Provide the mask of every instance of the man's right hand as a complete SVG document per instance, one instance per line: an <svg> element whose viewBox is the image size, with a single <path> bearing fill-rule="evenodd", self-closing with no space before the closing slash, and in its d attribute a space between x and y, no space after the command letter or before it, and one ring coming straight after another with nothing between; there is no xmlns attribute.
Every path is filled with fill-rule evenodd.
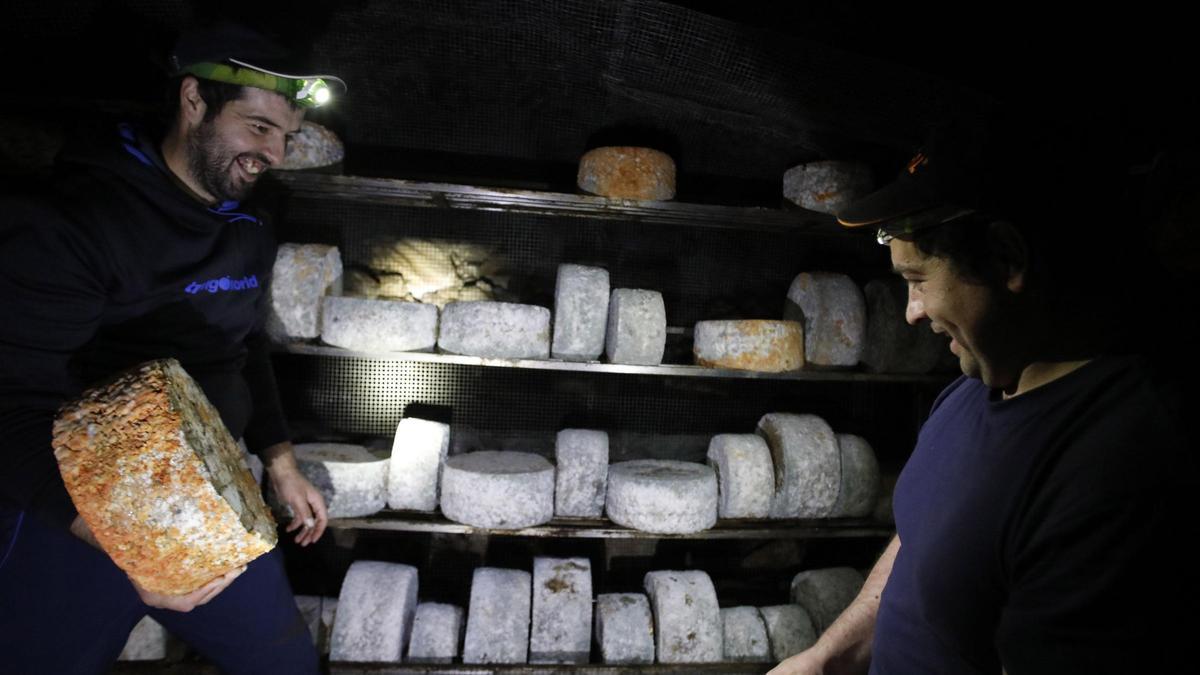
<svg viewBox="0 0 1200 675"><path fill-rule="evenodd" d="M816 653L812 648L785 659L770 671L766 675L825 675L825 659Z"/></svg>
<svg viewBox="0 0 1200 675"><path fill-rule="evenodd" d="M185 595L166 595L150 591L142 587L130 577L130 581L143 603L151 607L181 612L189 612L196 607L206 604L227 587L247 569L244 565L212 580L198 589ZM102 550L86 522L78 514L69 529L73 534L94 547Z"/></svg>

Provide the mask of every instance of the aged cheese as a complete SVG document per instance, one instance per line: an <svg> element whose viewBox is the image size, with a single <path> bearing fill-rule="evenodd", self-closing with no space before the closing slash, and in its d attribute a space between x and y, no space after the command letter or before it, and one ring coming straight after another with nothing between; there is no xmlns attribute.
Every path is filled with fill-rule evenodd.
<svg viewBox="0 0 1200 675"><path fill-rule="evenodd" d="M661 293L651 290L618 288L613 290L610 299L606 335L605 351L609 361L613 363L636 365L657 365L662 362L666 341L666 317L665 306Z"/></svg>
<svg viewBox="0 0 1200 675"><path fill-rule="evenodd" d="M774 471L770 450L762 437L754 434L720 434L712 438L707 453L708 464L716 470L719 486L719 518L768 518L774 491Z"/></svg>
<svg viewBox="0 0 1200 675"><path fill-rule="evenodd" d="M770 515L774 518L822 518L831 515L839 494L841 478L840 453L835 434L826 422L817 416L808 414L769 413L758 421L757 433L765 439L771 451L775 475L775 488Z"/></svg>
<svg viewBox="0 0 1200 675"><path fill-rule="evenodd" d="M771 660L781 661L810 647L816 642L817 634L808 612L801 605L792 604L759 608L766 627L771 649Z"/></svg>
<svg viewBox="0 0 1200 675"><path fill-rule="evenodd" d="M528 656L531 609L531 574L521 570L490 568L475 569L472 581L463 655L463 662L467 664L506 663L526 663Z"/></svg>
<svg viewBox="0 0 1200 675"><path fill-rule="evenodd" d="M797 370L804 366L804 336L802 323L793 321L748 320L730 321L702 321L695 324L693 347L695 363L701 366L765 372L783 372Z"/></svg>
<svg viewBox="0 0 1200 675"><path fill-rule="evenodd" d="M556 470L555 513L560 516L577 517L600 517L603 512L606 494L609 450L609 435L604 431L580 429L565 429L558 432L555 447Z"/></svg>
<svg viewBox="0 0 1200 675"><path fill-rule="evenodd" d="M472 526L497 529L518 529L543 524L553 518L555 474L553 464L536 454L517 452L480 451L448 457L443 468L441 487L441 510L448 519Z"/></svg>
<svg viewBox="0 0 1200 675"><path fill-rule="evenodd" d="M849 204L861 198L870 192L873 186L872 174L869 166L860 162L832 160L825 160L798 165L785 172L783 178L783 194L788 200L807 209L823 213L836 214Z"/></svg>
<svg viewBox="0 0 1200 675"><path fill-rule="evenodd" d="M754 607L744 606L742 607L724 608L720 610L723 628L723 646L724 660L730 662L765 662L771 660L770 644L765 624L759 610Z"/></svg>
<svg viewBox="0 0 1200 675"><path fill-rule="evenodd" d="M408 653L408 663L450 663L459 656L459 646L462 638L464 626L464 612L461 607L440 603L425 602L418 605L415 615Z"/></svg>
<svg viewBox="0 0 1200 675"><path fill-rule="evenodd" d="M438 309L433 305L392 300L359 298L340 296L326 296L323 301L321 320L321 341L331 345L355 351L432 351L437 343Z"/></svg>
<svg viewBox="0 0 1200 675"><path fill-rule="evenodd" d="M721 661L723 657L723 627L715 589L709 576L703 571L692 570L688 571L651 571L644 576L644 584L655 616L657 661L661 663L708 663Z"/></svg>
<svg viewBox="0 0 1200 675"><path fill-rule="evenodd" d="M302 170L330 166L342 161L344 157L344 148L342 142L334 132L319 124L306 120L301 122L301 127L290 139L282 162L272 167L272 170Z"/></svg>
<svg viewBox="0 0 1200 675"><path fill-rule="evenodd" d="M949 353L948 340L944 335L934 334L927 324L909 325L906 320L907 291L905 283L901 279L893 278L872 280L864 286L867 319L866 340L862 356L862 362L870 372L903 373L926 373L935 369L945 353Z"/></svg>
<svg viewBox="0 0 1200 675"><path fill-rule="evenodd" d="M837 434L841 465L840 494L831 515L835 517L867 517L875 509L880 492L881 480L879 466L875 454L868 442L861 437L851 434Z"/></svg>
<svg viewBox="0 0 1200 675"><path fill-rule="evenodd" d="M320 334L323 299L326 295L341 295L343 266L338 249L329 245L285 243L279 246L273 269L269 293L269 310L266 324L269 335L277 341L317 338ZM233 289L243 281L249 284L250 280L228 280ZM206 288L198 292L209 292Z"/></svg>
<svg viewBox="0 0 1200 675"><path fill-rule="evenodd" d="M450 427L443 423L415 418L405 418L399 422L394 438L389 464L387 494L387 504L391 509L406 510L433 511L437 509L440 479L442 468L448 454L450 438Z"/></svg>
<svg viewBox="0 0 1200 675"><path fill-rule="evenodd" d="M550 352L550 310L543 307L510 303L483 301L450 302L443 308L438 343L439 350L448 353L493 358L548 359Z"/></svg>
<svg viewBox="0 0 1200 675"><path fill-rule="evenodd" d="M344 579L339 597L331 642L330 660L334 661L357 662L400 662L411 633L413 617L417 606L418 586L418 570L411 566L388 562L359 560L351 564Z"/></svg>
<svg viewBox="0 0 1200 675"><path fill-rule="evenodd" d="M790 589L791 602L804 607L810 616L818 635L824 632L859 593L864 582L864 578L857 570L847 567L836 567L802 571L793 578Z"/></svg>
<svg viewBox="0 0 1200 675"><path fill-rule="evenodd" d="M608 271L602 268L562 263L558 268L555 293L553 336L551 355L555 358L574 361L586 361L598 359L604 351L610 289Z"/></svg>
<svg viewBox="0 0 1200 675"><path fill-rule="evenodd" d="M133 628L118 658L121 661L142 661L161 660L166 658L168 634L164 627L149 616L144 616Z"/></svg>
<svg viewBox="0 0 1200 675"><path fill-rule="evenodd" d="M655 656L653 617L648 598L641 593L611 593L598 595L596 599L594 635L604 664L652 664Z"/></svg>
<svg viewBox="0 0 1200 675"><path fill-rule="evenodd" d="M578 188L589 193L613 198L642 200L669 200L675 197L676 168L673 159L663 152L649 148L625 146L611 146L592 149L581 157L577 178Z"/></svg>
<svg viewBox="0 0 1200 675"><path fill-rule="evenodd" d="M851 278L842 274L826 272L805 272L796 276L789 288L784 310L784 318L803 322L806 361L810 364L824 366L854 366L860 362L865 341L866 319L865 302L861 291Z"/></svg>
<svg viewBox="0 0 1200 675"><path fill-rule="evenodd" d="M330 641L336 614L337 598L305 595L295 595L296 604L308 628L314 644L321 655L328 655L330 647Z"/></svg>
<svg viewBox="0 0 1200 675"><path fill-rule="evenodd" d="M678 534L698 532L712 527L716 523L718 506L718 491L716 475L712 468L703 464L671 460L631 460L610 465L606 503L606 513L613 522L633 529L662 534Z"/></svg>
<svg viewBox="0 0 1200 675"><path fill-rule="evenodd" d="M241 450L200 388L173 358L145 363L83 393L80 398L63 406L54 423L52 444L64 482L76 508L110 558L145 589L164 594L185 594L271 550L277 542L276 528L259 489L243 462Z"/></svg>
<svg viewBox="0 0 1200 675"><path fill-rule="evenodd" d="M299 469L321 493L326 503L328 517L333 518L357 517L373 514L384 508L386 500L386 490L388 474L388 461L375 456L362 446L333 443L308 443L294 445L294 451ZM270 489L268 496L273 506L291 516L290 508L280 503L277 495Z"/></svg>
<svg viewBox="0 0 1200 675"><path fill-rule="evenodd" d="M533 573L532 616L529 653L529 663L587 663L590 655L592 619L592 582L589 558L557 558L535 557L533 561Z"/></svg>

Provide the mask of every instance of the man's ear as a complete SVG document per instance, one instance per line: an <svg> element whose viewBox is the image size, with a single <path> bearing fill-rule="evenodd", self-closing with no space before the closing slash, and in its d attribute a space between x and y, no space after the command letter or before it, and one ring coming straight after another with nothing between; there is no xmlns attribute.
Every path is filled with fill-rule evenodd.
<svg viewBox="0 0 1200 675"><path fill-rule="evenodd" d="M1021 292L1025 287L1029 265L1029 251L1026 240L1019 230L1008 221L999 220L990 223L988 235L998 273L1008 289L1013 293Z"/></svg>
<svg viewBox="0 0 1200 675"><path fill-rule="evenodd" d="M198 80L192 76L185 76L181 83L179 93L179 110L180 120L185 128L190 128L199 124L203 121L207 106L199 91Z"/></svg>

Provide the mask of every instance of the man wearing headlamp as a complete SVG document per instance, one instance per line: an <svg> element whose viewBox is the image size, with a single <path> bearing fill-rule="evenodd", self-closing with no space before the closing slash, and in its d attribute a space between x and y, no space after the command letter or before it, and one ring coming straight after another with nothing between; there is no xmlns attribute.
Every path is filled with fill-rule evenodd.
<svg viewBox="0 0 1200 675"><path fill-rule="evenodd" d="M170 56L169 114L164 131L117 123L67 147L57 160L55 180L47 195L6 198L0 223L0 316L0 429L5 439L0 459L0 649L13 672L103 673L118 656L133 625L147 613L227 672L317 673L317 655L297 609L277 550L184 596L167 596L140 589L98 549L66 493L49 446L50 423L58 406L88 385L141 362L169 356L178 359L216 407L229 431L262 458L271 487L295 517L285 527L302 547L319 540L327 524L326 507L320 494L298 470L279 402L263 329L267 287L275 256L275 241L263 214L244 202L263 173L283 161L288 138L298 131L305 109L326 102L345 87L340 79L291 67L287 50L244 26L226 24L184 34ZM228 277L247 283L208 284Z"/></svg>

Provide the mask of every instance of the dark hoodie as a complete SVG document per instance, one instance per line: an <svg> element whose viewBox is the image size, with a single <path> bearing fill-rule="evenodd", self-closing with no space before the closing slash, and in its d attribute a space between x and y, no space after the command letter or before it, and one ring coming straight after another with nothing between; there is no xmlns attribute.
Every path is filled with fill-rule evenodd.
<svg viewBox="0 0 1200 675"><path fill-rule="evenodd" d="M63 151L58 160L54 178L44 193L0 196L0 505L0 509L23 509L65 527L76 515L62 482L50 446L52 420L59 406L91 384L146 360L175 357L202 388L235 438L244 436L251 451L288 439L262 328L267 286L275 254L274 238L262 216L231 201L209 208L185 191L165 166L155 142L130 124L117 124Z"/></svg>

